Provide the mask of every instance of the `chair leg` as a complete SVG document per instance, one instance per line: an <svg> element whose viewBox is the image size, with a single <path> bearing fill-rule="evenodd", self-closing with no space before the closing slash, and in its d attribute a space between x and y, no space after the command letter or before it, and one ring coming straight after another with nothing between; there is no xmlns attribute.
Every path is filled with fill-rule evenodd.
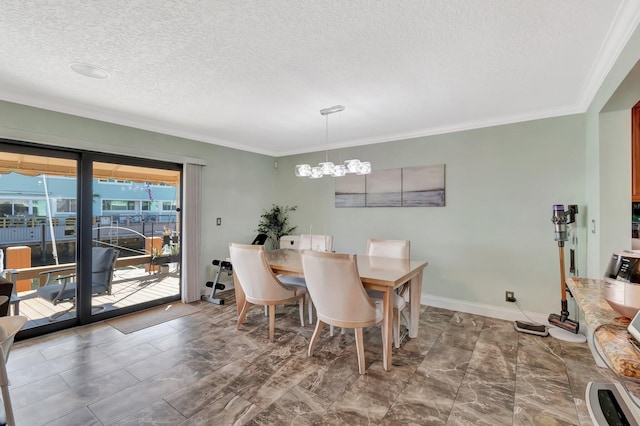
<svg viewBox="0 0 640 426"><path fill-rule="evenodd" d="M299 312L301 324L301 328L305 326L304 321L304 308L305 298L306 296L299 298Z"/></svg>
<svg viewBox="0 0 640 426"><path fill-rule="evenodd" d="M393 336L394 344L396 349L400 348L400 319L399 310L395 308L393 310L393 317L392 321L393 331Z"/></svg>
<svg viewBox="0 0 640 426"><path fill-rule="evenodd" d="M311 357L313 353L316 344L319 336L323 328L324 324L320 319L317 319L317 323L308 348L308 356Z"/></svg>
<svg viewBox="0 0 640 426"><path fill-rule="evenodd" d="M237 325L237 329L240 329L241 324L244 323L244 322L246 318L246 314L249 306L249 302L245 300L238 317Z"/></svg>
<svg viewBox="0 0 640 426"><path fill-rule="evenodd" d="M356 328L355 331L356 348L357 350L359 374L366 374L365 367L364 344L363 337L363 328Z"/></svg>
<svg viewBox="0 0 640 426"><path fill-rule="evenodd" d="M6 418L6 424L9 426L15 426L15 421L12 408L9 392L8 385L2 385L1 388L5 414Z"/></svg>
<svg viewBox="0 0 640 426"><path fill-rule="evenodd" d="M406 308L401 311L401 315L404 319L407 327L408 333L409 335L411 330L410 310L409 308Z"/></svg>
<svg viewBox="0 0 640 426"><path fill-rule="evenodd" d="M61 316L65 315L76 307L75 300L72 303L71 301L71 306L67 309L63 311L52 314L49 318L49 322L52 322L59 318Z"/></svg>
<svg viewBox="0 0 640 426"><path fill-rule="evenodd" d="M334 327L331 323L330 325L330 337L333 337L334 335Z"/></svg>
<svg viewBox="0 0 640 426"><path fill-rule="evenodd" d="M276 305L268 305L269 315L269 341L272 342L274 341L275 329L275 311Z"/></svg>
<svg viewBox="0 0 640 426"><path fill-rule="evenodd" d="M313 324L312 314L313 310L313 303L309 294L307 292L307 295L305 296L307 300L307 305L308 311L309 323L310 325Z"/></svg>

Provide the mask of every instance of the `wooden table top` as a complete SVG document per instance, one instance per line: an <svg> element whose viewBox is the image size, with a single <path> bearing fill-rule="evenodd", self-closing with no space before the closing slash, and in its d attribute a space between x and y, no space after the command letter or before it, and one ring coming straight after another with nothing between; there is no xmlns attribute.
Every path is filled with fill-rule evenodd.
<svg viewBox="0 0 640 426"><path fill-rule="evenodd" d="M392 258L357 255L357 261L358 269L361 279L364 284L372 284L390 287L395 287L404 283L423 269L429 264L425 261L396 259ZM303 271L300 254L299 250L289 249L281 249L277 250L267 251L267 260L273 269L279 272L302 277Z"/></svg>

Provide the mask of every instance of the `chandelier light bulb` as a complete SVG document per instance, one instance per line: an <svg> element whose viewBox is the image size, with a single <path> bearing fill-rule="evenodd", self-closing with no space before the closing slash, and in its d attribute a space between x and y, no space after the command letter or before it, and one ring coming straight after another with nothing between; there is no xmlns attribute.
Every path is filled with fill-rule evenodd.
<svg viewBox="0 0 640 426"><path fill-rule="evenodd" d="M322 178L323 176L322 172L320 167L312 167L311 169L310 178L315 179Z"/></svg>
<svg viewBox="0 0 640 426"><path fill-rule="evenodd" d="M307 164L300 164L295 166L295 176L300 177L309 177L311 174L311 166Z"/></svg>
<svg viewBox="0 0 640 426"><path fill-rule="evenodd" d="M346 175L346 167L343 165L336 165L334 168L333 172L333 176L336 177L342 177Z"/></svg>
<svg viewBox="0 0 640 426"><path fill-rule="evenodd" d="M360 161L357 159L353 159L345 161L345 165L347 173L357 173L359 170L360 165Z"/></svg>
<svg viewBox="0 0 640 426"><path fill-rule="evenodd" d="M332 175L334 171L334 164L335 163L326 161L327 162L322 162L317 165L321 168L322 175Z"/></svg>
<svg viewBox="0 0 640 426"><path fill-rule="evenodd" d="M360 175L364 175L371 174L371 163L369 162L360 162L358 170L356 173L356 174Z"/></svg>

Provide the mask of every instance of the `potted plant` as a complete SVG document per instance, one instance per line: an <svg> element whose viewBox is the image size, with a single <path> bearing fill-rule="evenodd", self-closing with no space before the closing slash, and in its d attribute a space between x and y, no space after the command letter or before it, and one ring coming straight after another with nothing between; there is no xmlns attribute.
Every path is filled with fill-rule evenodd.
<svg viewBox="0 0 640 426"><path fill-rule="evenodd" d="M298 226L289 226L289 212L297 210L297 206L281 206L273 204L270 210L264 210L259 223L258 227L256 231L267 235L270 247L279 249L280 237L291 234Z"/></svg>

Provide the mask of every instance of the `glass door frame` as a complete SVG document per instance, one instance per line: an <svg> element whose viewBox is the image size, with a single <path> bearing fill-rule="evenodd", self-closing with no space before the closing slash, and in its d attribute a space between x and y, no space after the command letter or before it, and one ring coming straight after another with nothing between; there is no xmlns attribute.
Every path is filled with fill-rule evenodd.
<svg viewBox="0 0 640 426"><path fill-rule="evenodd" d="M108 162L125 165L174 170L180 171L181 177L180 189L176 199L176 220L177 230L182 236L182 224L181 213L183 202L182 184L183 169L181 164L152 160L60 147L42 145L28 142L0 138L0 151L54 158L63 158L75 160L77 165L76 180L76 198L77 202L76 221L76 272L79 282L91 283L92 273L91 259L93 242L93 162ZM182 274L180 274L180 286L176 295L165 297L118 309L92 313L92 296L90 286L78 286L76 297L76 317L21 330L16 337L16 341L73 327L92 323L176 301L181 299L182 287Z"/></svg>
<svg viewBox="0 0 640 426"><path fill-rule="evenodd" d="M79 187L79 196L82 206L78 209L84 213L79 220L78 234L83 236L79 237L78 266L82 263L83 267L78 269L79 277L85 282L91 282L91 259L93 228L93 162L103 162L135 166L173 170L181 172L181 182L183 178L182 165L160 161L134 158L110 154L87 152L81 159L79 173L81 177ZM78 305L82 306L78 311L77 315L81 324L86 324L130 313L176 301L181 299L182 291L182 271L180 267L180 283L178 295L156 299L130 306L98 313L92 313L92 293L87 287L77 293ZM178 233L182 236L181 208L176 208L176 223L180 228ZM177 197L177 206L182 206L182 185L180 185L180 192ZM88 181L89 185L82 185ZM89 258L89 262L83 261ZM91 212L87 216L86 212Z"/></svg>

